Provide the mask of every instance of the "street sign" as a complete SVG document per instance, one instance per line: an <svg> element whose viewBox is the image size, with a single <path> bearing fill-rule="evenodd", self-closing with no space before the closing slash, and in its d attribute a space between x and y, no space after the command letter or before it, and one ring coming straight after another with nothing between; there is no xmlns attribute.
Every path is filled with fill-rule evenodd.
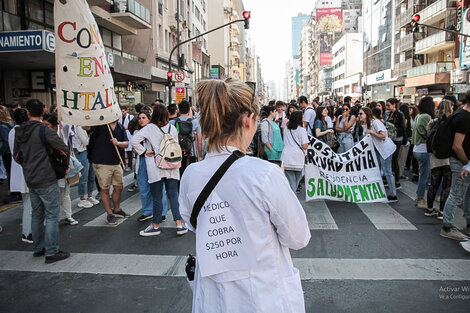
<svg viewBox="0 0 470 313"><path fill-rule="evenodd" d="M182 87L177 87L175 88L176 96L176 103L180 103L185 98L185 94L186 88Z"/></svg>
<svg viewBox="0 0 470 313"><path fill-rule="evenodd" d="M183 71L177 71L175 74L175 80L179 82L181 82L185 79L185 75Z"/></svg>

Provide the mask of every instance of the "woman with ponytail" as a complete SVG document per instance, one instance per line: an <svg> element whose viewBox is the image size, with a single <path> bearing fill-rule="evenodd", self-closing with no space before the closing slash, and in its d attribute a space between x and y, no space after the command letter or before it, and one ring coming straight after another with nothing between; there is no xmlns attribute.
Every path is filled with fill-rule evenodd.
<svg viewBox="0 0 470 313"><path fill-rule="evenodd" d="M311 236L304 211L279 166L263 160L245 155L257 129L258 101L252 89L238 80L226 79L201 81L196 88L200 110L200 123L203 137L207 142L207 154L205 160L189 165L181 179L179 199L181 214L189 229L196 233L196 260L193 291L193 312L213 313L218 312L305 312L303 294L299 272L294 266L288 249L301 249L307 245ZM214 175L227 160L235 160L223 175ZM212 177L221 177L212 190L202 193Z"/></svg>

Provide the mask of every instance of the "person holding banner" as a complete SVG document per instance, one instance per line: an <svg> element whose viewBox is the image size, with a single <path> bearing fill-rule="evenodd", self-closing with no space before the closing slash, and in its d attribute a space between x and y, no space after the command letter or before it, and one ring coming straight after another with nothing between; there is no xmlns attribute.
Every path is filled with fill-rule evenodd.
<svg viewBox="0 0 470 313"><path fill-rule="evenodd" d="M352 132L353 132L356 122L356 117L350 114L351 106L347 103L342 106L342 115L337 118L335 126L335 129L338 134L337 141L338 139L339 147L337 153L340 154L346 152L354 146L354 140Z"/></svg>
<svg viewBox="0 0 470 313"><path fill-rule="evenodd" d="M264 150L267 156L268 160L273 161L280 161L282 152L284 145L282 138L281 131L278 125L273 121L276 115L276 110L273 104L262 108L265 117L261 123L261 139L264 146Z"/></svg>
<svg viewBox="0 0 470 313"><path fill-rule="evenodd" d="M258 100L250 87L238 80L204 80L197 85L196 90L201 110L200 121L202 132L207 142L208 153L205 160L189 165L182 178L179 201L182 215L188 226L196 235L196 256L192 313L279 312L305 313L304 297L299 272L293 265L289 249L303 249L309 242L311 235L304 211L294 192L290 190L287 180L279 167L263 160L245 155L257 128ZM205 199L194 223L191 215L197 199L206 185L223 163L239 156L221 178Z"/></svg>
<svg viewBox="0 0 470 313"><path fill-rule="evenodd" d="M387 130L385 126L381 121L381 110L377 108L371 110L367 107L363 107L359 110L358 117L363 126L365 135L371 135L381 167L389 186L389 194L387 197L390 202L397 202L397 197L394 176L392 172L392 160L396 147L392 140L388 136Z"/></svg>
<svg viewBox="0 0 470 313"><path fill-rule="evenodd" d="M290 119L284 134L284 147L281 158L284 165L284 172L286 177L293 192L296 192L302 177L302 170L304 169L305 159L305 151L307 148L309 142L306 129L302 125L303 121L302 120L303 116L302 111L295 111L290 114Z"/></svg>

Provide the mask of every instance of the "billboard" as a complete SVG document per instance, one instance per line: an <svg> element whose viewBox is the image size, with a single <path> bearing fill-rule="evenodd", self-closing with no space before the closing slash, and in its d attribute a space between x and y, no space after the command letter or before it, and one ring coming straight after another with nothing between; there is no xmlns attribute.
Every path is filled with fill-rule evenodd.
<svg viewBox="0 0 470 313"><path fill-rule="evenodd" d="M466 67L470 67L470 37L464 36L460 36L460 49L459 66L461 69ZM470 9L466 9L463 13L461 31L462 33L467 34L470 32Z"/></svg>
<svg viewBox="0 0 470 313"><path fill-rule="evenodd" d="M332 55L332 36L327 33L321 33L319 37L319 41L320 49L319 47L320 55L320 65L331 65L332 63L333 56Z"/></svg>
<svg viewBox="0 0 470 313"><path fill-rule="evenodd" d="M342 12L342 8L322 8L320 9L316 9L316 26L318 31L323 32L342 32L342 23L343 19Z"/></svg>

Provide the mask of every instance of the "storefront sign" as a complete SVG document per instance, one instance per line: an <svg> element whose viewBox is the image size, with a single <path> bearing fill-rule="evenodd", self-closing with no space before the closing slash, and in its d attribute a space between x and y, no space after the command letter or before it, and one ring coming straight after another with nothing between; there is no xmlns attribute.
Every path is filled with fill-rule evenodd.
<svg viewBox="0 0 470 313"><path fill-rule="evenodd" d="M467 71L465 71L458 69L456 69L451 71L451 84L463 84L467 82Z"/></svg>
<svg viewBox="0 0 470 313"><path fill-rule="evenodd" d="M384 80L385 75L383 74L385 73L380 73L382 74L378 74L376 77L376 81L380 81Z"/></svg>
<svg viewBox="0 0 470 313"><path fill-rule="evenodd" d="M340 154L336 154L331 148L321 141L314 138L311 139L307 152L306 159L305 175L306 199L308 201L320 199L325 199L357 203L378 202L386 202L387 198L383 183L379 165L373 143L369 134L351 149L344 153Z"/></svg>
<svg viewBox="0 0 470 313"><path fill-rule="evenodd" d="M54 34L51 32L43 30L25 30L27 31L0 32L0 52L9 52L14 51L18 52L37 51L42 51L55 52L55 41Z"/></svg>
<svg viewBox="0 0 470 313"><path fill-rule="evenodd" d="M470 38L466 36L461 36L460 41L460 48L459 65L460 69L470 66ZM466 34L470 33L470 9L466 9L463 14L462 19L462 28L461 32L465 34Z"/></svg>
<svg viewBox="0 0 470 313"><path fill-rule="evenodd" d="M217 67L211 67L210 70L210 78L213 79L218 79L220 78L219 73L219 68Z"/></svg>
<svg viewBox="0 0 470 313"><path fill-rule="evenodd" d="M57 102L59 118L66 123L74 125L86 126L103 125L118 120L122 115L114 89L114 83L108 61L109 56L105 52L103 42L98 27L86 1L68 1L64 3L55 0L54 9L54 19L56 38L56 45Z"/></svg>

